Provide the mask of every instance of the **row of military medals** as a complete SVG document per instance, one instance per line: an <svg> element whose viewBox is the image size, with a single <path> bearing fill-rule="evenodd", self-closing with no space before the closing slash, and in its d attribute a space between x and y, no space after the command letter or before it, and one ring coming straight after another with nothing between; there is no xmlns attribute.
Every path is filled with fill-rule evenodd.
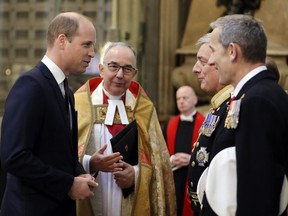
<svg viewBox="0 0 288 216"><path fill-rule="evenodd" d="M200 133L206 136L211 137L211 136L217 125L220 119L220 117L216 115L213 115L212 113L208 113L206 117L204 122L203 123L200 129Z"/></svg>
<svg viewBox="0 0 288 216"><path fill-rule="evenodd" d="M212 112L208 114L207 115L199 131L200 132L199 136L202 134L210 138L215 129L220 119L220 117L211 113L214 113ZM198 163L199 166L205 167L205 163L208 162L209 153L206 151L207 147L200 147L196 154L196 159Z"/></svg>
<svg viewBox="0 0 288 216"><path fill-rule="evenodd" d="M239 121L239 117L241 101L244 96L243 94L242 97L240 99L236 100L233 98L228 102L228 108L227 106L228 112L225 121L224 127L228 129L236 129ZM199 132L204 135L210 137L214 131L220 119L220 117L211 113L209 113L206 117L201 127Z"/></svg>
<svg viewBox="0 0 288 216"><path fill-rule="evenodd" d="M241 98L241 99L235 100L232 97L228 103L228 112L225 121L224 127L228 129L236 129L239 121L239 116L241 101L244 96L244 94ZM220 119L220 117L216 115L212 114L214 112L210 112L206 117L199 131L200 132L199 137L201 133L202 134L210 138L215 129ZM206 147L201 147L196 154L196 158L198 162L199 166L203 166L204 168L204 163L208 161L208 157L209 153L206 151Z"/></svg>
<svg viewBox="0 0 288 216"><path fill-rule="evenodd" d="M233 97L228 103L228 112L225 121L224 127L228 129L236 129L239 121L239 114L240 110L241 100L244 96L244 94L241 98L241 99L236 100L235 101ZM220 117L216 115L212 114L214 112L210 112L206 117L199 131L200 132L199 137L201 133L202 134L210 138L215 129L220 119ZM196 157L197 160L199 164L199 166L204 166L204 163L208 161L208 157L209 153L206 151L206 147L201 147L198 151Z"/></svg>
<svg viewBox="0 0 288 216"><path fill-rule="evenodd" d="M225 121L224 127L228 129L236 129L238 125L239 121L239 117L241 101L242 98L244 97L244 94L241 98L241 99L235 100L230 100L228 106L228 112Z"/></svg>

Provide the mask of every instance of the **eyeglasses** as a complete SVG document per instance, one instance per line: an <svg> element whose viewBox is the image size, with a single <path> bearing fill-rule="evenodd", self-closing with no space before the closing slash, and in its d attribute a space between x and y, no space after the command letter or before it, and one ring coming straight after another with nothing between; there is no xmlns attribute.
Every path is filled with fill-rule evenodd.
<svg viewBox="0 0 288 216"><path fill-rule="evenodd" d="M107 64L108 66L109 71L116 73L121 69L119 68L122 68L123 74L126 75L131 75L137 70L130 65L128 65L120 66L119 64L115 63L109 63Z"/></svg>

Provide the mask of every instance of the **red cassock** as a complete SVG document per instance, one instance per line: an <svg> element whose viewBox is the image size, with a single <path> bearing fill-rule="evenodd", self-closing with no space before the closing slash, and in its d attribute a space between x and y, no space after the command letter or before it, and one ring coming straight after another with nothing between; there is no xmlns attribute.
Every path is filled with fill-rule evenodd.
<svg viewBox="0 0 288 216"><path fill-rule="evenodd" d="M180 115L177 115L170 120L167 126L167 134L166 132L167 140L167 145L170 156L171 155L175 154L175 142L177 130L180 120ZM196 141L197 141L199 133L199 130L205 118L201 113L197 112L195 118L194 123L194 127L192 133L191 148L191 152L192 150ZM193 212L191 208L191 202L188 195L188 182L186 178L186 185L185 189L183 206L182 215L185 216L194 216Z"/></svg>

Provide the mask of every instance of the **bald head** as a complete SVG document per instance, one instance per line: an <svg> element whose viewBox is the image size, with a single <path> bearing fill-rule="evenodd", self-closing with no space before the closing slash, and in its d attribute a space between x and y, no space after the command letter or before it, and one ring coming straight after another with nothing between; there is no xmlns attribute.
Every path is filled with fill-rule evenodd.
<svg viewBox="0 0 288 216"><path fill-rule="evenodd" d="M196 95L194 89L190 86L183 86L179 87L176 94L182 92L180 93L185 92L190 95L196 97Z"/></svg>
<svg viewBox="0 0 288 216"><path fill-rule="evenodd" d="M198 99L195 93L195 92L191 86L182 86L177 90L176 95L176 100L178 109L181 114L186 115L186 116L191 114L195 111L195 107L198 101Z"/></svg>

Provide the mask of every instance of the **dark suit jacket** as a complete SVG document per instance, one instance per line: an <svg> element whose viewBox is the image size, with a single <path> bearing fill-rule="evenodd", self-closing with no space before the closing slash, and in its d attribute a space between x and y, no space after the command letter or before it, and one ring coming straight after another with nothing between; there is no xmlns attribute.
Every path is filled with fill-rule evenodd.
<svg viewBox="0 0 288 216"><path fill-rule="evenodd" d="M211 162L214 156L224 149L235 146L236 148L237 186L237 210L236 215L246 216L265 215L278 215L280 195L285 172L287 176L288 158L288 96L274 79L272 73L267 71L262 71L245 84L237 96L237 99L244 95L240 107L239 122L236 129L229 129L225 128L216 136L211 152ZM206 198L204 196L202 215L214 215Z"/></svg>
<svg viewBox="0 0 288 216"><path fill-rule="evenodd" d="M1 210L1 215L34 216L75 215L75 202L70 199L68 194L73 182L74 176L85 173L83 168L78 161L77 140L77 122L76 113L74 109L74 96L70 89L70 102L72 110L73 130L70 129L67 113L65 109L65 103L59 87L52 74L41 61L37 66L30 71L25 73L16 81L9 94L6 101L2 125L1 142L1 159L2 165L7 172L7 183Z"/></svg>
<svg viewBox="0 0 288 216"><path fill-rule="evenodd" d="M230 98L227 98L212 114L219 117L219 122L218 122L214 131L210 137L203 134L200 134L198 141L195 145L195 148L191 154L191 156L189 164L188 175L188 179L189 193L191 201L191 207L194 211L194 215L198 215L200 211L200 204L197 195L197 187L199 179L204 170L209 166L209 161L210 161L209 157L210 153L213 143L214 139L219 131L223 129L224 125L224 117L226 114L227 106L227 102L228 102ZM204 159L201 161L199 161L197 154L203 155L201 154L203 153L205 157L200 159Z"/></svg>
<svg viewBox="0 0 288 216"><path fill-rule="evenodd" d="M1 206L2 200L6 185L6 173L1 167L0 171L0 209L1 211ZM1 166L1 163L0 165Z"/></svg>

